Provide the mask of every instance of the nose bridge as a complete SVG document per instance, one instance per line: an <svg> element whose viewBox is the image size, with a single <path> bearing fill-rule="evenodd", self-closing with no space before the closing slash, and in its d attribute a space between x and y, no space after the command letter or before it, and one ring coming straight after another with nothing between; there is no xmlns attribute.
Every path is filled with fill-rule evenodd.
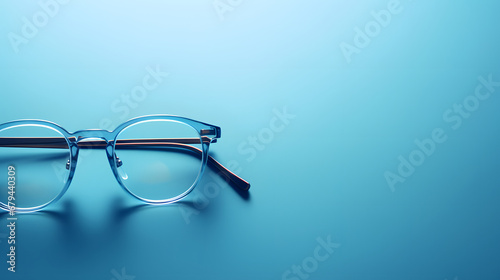
<svg viewBox="0 0 500 280"><path fill-rule="evenodd" d="M87 130L83 130L77 131L71 134L73 140L79 149L105 149L107 156L110 161L112 160L113 140L113 133L109 131L105 130L95 129L91 129Z"/></svg>
<svg viewBox="0 0 500 280"><path fill-rule="evenodd" d="M91 129L87 130L80 130L70 134L71 135L70 140L73 153L73 158L76 160L78 157L78 150L104 149L106 151L106 155L111 166L115 163L115 157L118 162L122 162L115 156L113 156L113 133L109 131L105 130L95 129Z"/></svg>
<svg viewBox="0 0 500 280"><path fill-rule="evenodd" d="M77 142L84 139L91 138L98 138L104 140L108 143L110 141L112 136L110 132L106 130L96 129L91 129L87 130L81 130L77 131L72 134L77 140Z"/></svg>

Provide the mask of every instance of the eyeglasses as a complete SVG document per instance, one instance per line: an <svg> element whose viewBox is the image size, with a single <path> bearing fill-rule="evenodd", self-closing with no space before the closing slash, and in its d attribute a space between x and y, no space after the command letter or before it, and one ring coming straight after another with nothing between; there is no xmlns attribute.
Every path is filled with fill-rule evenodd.
<svg viewBox="0 0 500 280"><path fill-rule="evenodd" d="M210 144L215 143L222 134L219 127L183 117L164 115L153 115L135 118L120 125L113 131L101 130L82 130L70 133L55 123L39 120L21 120L0 124L0 185L9 186L0 192L0 208L8 211L15 207L15 211L22 212L37 211L60 199L68 189L74 175L80 149L105 149L108 160L114 175L123 189L137 199L150 204L168 204L178 201L190 193L200 181L207 164L228 182L243 191L248 191L250 184L223 166L208 154Z"/></svg>

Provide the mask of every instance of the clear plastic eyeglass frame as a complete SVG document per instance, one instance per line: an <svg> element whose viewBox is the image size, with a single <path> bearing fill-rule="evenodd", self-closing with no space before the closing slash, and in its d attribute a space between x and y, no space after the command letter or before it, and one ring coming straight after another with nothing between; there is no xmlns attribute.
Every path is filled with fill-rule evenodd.
<svg viewBox="0 0 500 280"><path fill-rule="evenodd" d="M41 205L28 208L16 208L15 212L31 212L40 210L57 201L63 196L68 189L74 176L77 164L80 149L105 149L108 160L114 175L121 187L132 196L148 204L169 204L180 200L187 196L196 186L200 181L207 165L215 171L218 175L241 191L249 191L250 184L226 168L208 154L210 144L215 142L222 136L220 127L178 116L164 115L151 115L134 118L119 125L115 130L111 131L97 129L81 130L71 133L55 123L41 120L19 120L0 124L0 132L12 128L30 126L47 128L59 133L65 137L0 137L0 148L5 147L36 148L69 149L69 159L65 167L70 171L65 184L57 196ZM172 198L160 200L152 200L141 197L130 191L120 178L120 173L119 169L122 164L115 151L117 145L126 149L157 148L173 148L197 155L201 161L201 166L199 173L194 182L186 191ZM199 138L179 139L169 139L165 138L155 139L125 139L117 142L117 138L123 130L136 124L154 121L172 121L190 126L199 134ZM0 208L9 212L9 206L0 201ZM187 145L197 143L201 148Z"/></svg>

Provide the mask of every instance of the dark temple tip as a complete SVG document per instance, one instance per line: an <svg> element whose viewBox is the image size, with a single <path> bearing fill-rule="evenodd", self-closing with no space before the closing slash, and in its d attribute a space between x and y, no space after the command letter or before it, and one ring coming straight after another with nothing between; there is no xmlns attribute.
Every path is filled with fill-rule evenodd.
<svg viewBox="0 0 500 280"><path fill-rule="evenodd" d="M249 191L251 184L247 182L240 178L239 179L238 181L232 181L232 182L239 190L244 191Z"/></svg>

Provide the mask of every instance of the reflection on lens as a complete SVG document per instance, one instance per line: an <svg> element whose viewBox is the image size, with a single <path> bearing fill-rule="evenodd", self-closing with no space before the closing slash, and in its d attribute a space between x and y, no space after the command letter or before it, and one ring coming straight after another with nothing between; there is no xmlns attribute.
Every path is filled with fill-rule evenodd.
<svg viewBox="0 0 500 280"><path fill-rule="evenodd" d="M174 198L189 190L197 180L202 168L201 138L198 132L189 125L174 121L158 120L137 123L126 128L118 135L115 145L115 152L119 160L117 168L120 182L132 193L140 198L158 202Z"/></svg>
<svg viewBox="0 0 500 280"><path fill-rule="evenodd" d="M69 171L66 167L70 157L69 148L64 136L57 131L47 127L32 125L26 125L7 128L0 131L0 185L6 186L8 181L15 180L15 204L16 209L25 209L40 206L50 202L60 194L64 187L69 176ZM8 195L7 188L3 188L0 192L0 203L7 205ZM8 173L9 168L15 168L15 179Z"/></svg>

